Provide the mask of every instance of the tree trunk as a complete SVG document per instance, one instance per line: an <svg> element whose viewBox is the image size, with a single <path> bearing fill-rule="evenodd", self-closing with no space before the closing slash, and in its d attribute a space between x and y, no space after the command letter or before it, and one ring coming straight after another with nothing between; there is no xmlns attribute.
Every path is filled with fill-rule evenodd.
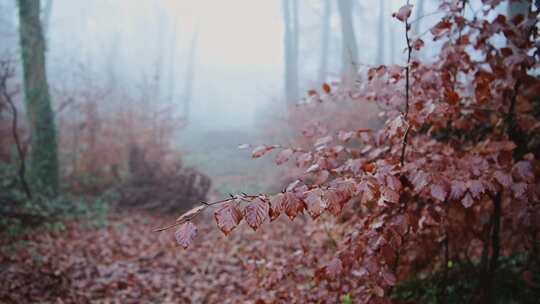
<svg viewBox="0 0 540 304"><path fill-rule="evenodd" d="M342 72L343 76L346 81L351 81L354 77L357 71L358 63L358 50L352 17L352 8L353 4L352 0L339 0L338 4L341 21L342 37L343 63Z"/></svg>
<svg viewBox="0 0 540 304"><path fill-rule="evenodd" d="M298 4L297 0L283 0L284 24L285 29L284 33L285 79L285 94L287 106L294 105L298 100L299 93L298 84L298 37L299 33L298 24Z"/></svg>
<svg viewBox="0 0 540 304"><path fill-rule="evenodd" d="M189 121L190 107L192 96L193 85L194 77L194 72L196 57L196 53L198 38L198 30L195 30L192 38L190 50L188 58L188 65L186 73L185 87L184 92L184 107L183 111L184 117L187 123Z"/></svg>
<svg viewBox="0 0 540 304"><path fill-rule="evenodd" d="M58 163L56 131L54 121L46 74L45 53L45 45L40 18L40 0L18 0L20 24L19 29L23 69L25 100L31 133L31 143L30 176L36 191L43 193L54 194L58 193Z"/></svg>
<svg viewBox="0 0 540 304"><path fill-rule="evenodd" d="M379 10L378 29L377 42L378 40L377 49L377 56L376 63L380 65L384 64L385 42L385 31L384 27L385 21L385 0L379 0Z"/></svg>
<svg viewBox="0 0 540 304"><path fill-rule="evenodd" d="M326 81L326 77L328 72L328 57L330 41L330 37L331 15L332 11L331 4L330 0L324 0L324 14L322 22L321 50L321 59L319 72L319 76L318 78L320 83L324 83Z"/></svg>
<svg viewBox="0 0 540 304"><path fill-rule="evenodd" d="M415 37L421 34L421 21L424 15L424 0L418 0L416 4L415 21L415 23L413 29L413 34Z"/></svg>

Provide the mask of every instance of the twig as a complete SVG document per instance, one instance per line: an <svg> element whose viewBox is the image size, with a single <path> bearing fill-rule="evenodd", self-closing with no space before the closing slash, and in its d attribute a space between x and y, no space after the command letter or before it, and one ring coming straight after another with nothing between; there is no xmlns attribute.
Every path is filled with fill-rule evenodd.
<svg viewBox="0 0 540 304"><path fill-rule="evenodd" d="M26 168L25 163L26 154L23 148L19 138L18 131L18 113L12 99L12 94L8 94L7 83L9 78L13 77L14 73L12 68L10 66L8 61L4 61L0 63L2 70L2 75L0 75L0 89L2 96L4 100L10 107L13 116L12 123L12 135L15 142L20 164L19 163L19 168L18 173L21 185L28 199L32 199L32 194L25 177Z"/></svg>
<svg viewBox="0 0 540 304"><path fill-rule="evenodd" d="M410 25L407 18L404 20L405 26L405 34L407 45L407 52L408 50L407 59L407 63L405 68L406 76L406 88L405 95L406 99L405 108L404 119L407 120L409 111L410 89L410 66L412 51L412 47L410 41L409 35ZM401 150L400 163L403 168L405 161L405 155L408 138L409 133L410 129L410 124L408 124L407 128L402 141L402 146ZM409 4L409 0L407 0L407 5Z"/></svg>

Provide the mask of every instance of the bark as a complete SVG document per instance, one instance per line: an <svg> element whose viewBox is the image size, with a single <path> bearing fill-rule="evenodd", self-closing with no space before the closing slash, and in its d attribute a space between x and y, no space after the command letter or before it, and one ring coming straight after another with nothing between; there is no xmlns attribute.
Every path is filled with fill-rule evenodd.
<svg viewBox="0 0 540 304"><path fill-rule="evenodd" d="M345 80L349 81L353 79L356 73L358 65L358 50L353 23L353 19L352 8L353 4L352 0L340 0L338 3L339 11L341 19L342 43L343 59L342 73Z"/></svg>
<svg viewBox="0 0 540 304"><path fill-rule="evenodd" d="M326 81L326 77L328 72L328 57L330 41L330 35L331 17L332 11L331 4L330 0L324 0L324 13L322 23L321 49L321 59L320 63L319 76L318 78L320 83L324 83Z"/></svg>
<svg viewBox="0 0 540 304"><path fill-rule="evenodd" d="M30 174L33 190L41 193L54 194L58 193L58 163L56 131L46 75L45 52L45 43L40 18L40 0L18 0L19 12L19 30L23 69L25 101L27 110L31 136Z"/></svg>
<svg viewBox="0 0 540 304"><path fill-rule="evenodd" d="M288 106L294 105L298 100L299 93L298 84L298 36L299 32L298 25L298 4L297 0L283 0L283 10L284 24L285 32L284 30L285 76L285 94L287 105Z"/></svg>

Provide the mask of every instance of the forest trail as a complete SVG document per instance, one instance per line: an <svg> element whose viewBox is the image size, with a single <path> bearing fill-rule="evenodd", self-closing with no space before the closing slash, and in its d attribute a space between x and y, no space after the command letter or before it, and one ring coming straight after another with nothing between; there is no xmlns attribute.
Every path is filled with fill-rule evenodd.
<svg viewBox="0 0 540 304"><path fill-rule="evenodd" d="M246 225L242 225L228 237L223 236L216 228L211 214L206 214L196 221L199 231L194 244L187 251L175 244L173 230L158 233L153 230L173 220L142 213L112 214L103 227L90 227L84 222L71 222L61 231L40 231L8 240L3 238L0 250L0 303L92 303L233 303L254 301L260 298L274 299L282 289L286 291L289 284L285 284L277 290L265 292L263 288L272 286L274 281L286 279L283 270L306 245L301 233L291 233L316 225L304 225L305 219L296 219L293 225L286 219L278 220L270 230L267 224L255 233ZM270 273L265 270L267 266L278 271ZM287 291L287 293L301 292L301 288Z"/></svg>

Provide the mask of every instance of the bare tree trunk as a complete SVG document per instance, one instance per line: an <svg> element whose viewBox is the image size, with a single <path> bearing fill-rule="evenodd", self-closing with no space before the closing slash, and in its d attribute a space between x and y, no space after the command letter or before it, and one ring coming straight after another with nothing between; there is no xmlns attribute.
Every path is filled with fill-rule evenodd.
<svg viewBox="0 0 540 304"><path fill-rule="evenodd" d="M169 62L168 64L169 68L168 77L168 90L169 88L168 96L168 100L171 105L174 101L175 95L175 64L176 54L177 32L178 15L175 13L172 26L171 33L172 37L171 38L171 42Z"/></svg>
<svg viewBox="0 0 540 304"><path fill-rule="evenodd" d="M341 19L342 39L343 63L342 72L345 80L349 81L353 79L357 71L358 63L358 50L355 32L354 30L352 8L353 4L352 0L340 0L338 3L339 11Z"/></svg>
<svg viewBox="0 0 540 304"><path fill-rule="evenodd" d="M324 13L322 23L321 49L321 53L319 75L318 79L320 83L324 83L326 81L326 77L328 72L328 57L330 41L330 35L331 17L332 11L331 4L330 0L324 0Z"/></svg>
<svg viewBox="0 0 540 304"><path fill-rule="evenodd" d="M418 0L416 3L415 22L413 29L413 36L417 36L421 34L421 22L422 18L424 15L424 0Z"/></svg>
<svg viewBox="0 0 540 304"><path fill-rule="evenodd" d="M56 130L54 122L54 117L51 105L46 73L45 54L45 43L40 18L40 0L18 0L19 12L20 41L23 67L25 98L31 134L31 148L30 171L32 182L38 192L53 194L58 193L58 163Z"/></svg>
<svg viewBox="0 0 540 304"><path fill-rule="evenodd" d="M194 77L194 70L196 58L196 53L198 38L198 30L195 30L192 38L190 50L188 58L188 65L186 73L185 87L184 92L184 107L183 111L184 117L187 123L189 121L190 111L190 106L192 98L192 94Z"/></svg>
<svg viewBox="0 0 540 304"><path fill-rule="evenodd" d="M385 26L384 28L385 20L385 0L379 0L379 10L378 29L377 42L378 40L377 49L377 58L376 63L381 65L384 64L385 42Z"/></svg>
<svg viewBox="0 0 540 304"><path fill-rule="evenodd" d="M285 27L284 37L285 75L285 94L287 105L288 106L295 104L298 100L299 93L298 84L298 36L299 32L298 25L298 4L297 0L283 0L284 23Z"/></svg>
<svg viewBox="0 0 540 304"><path fill-rule="evenodd" d="M390 49L389 56L390 54L390 64L394 64L396 59L396 49L395 36L395 32L394 28L392 24L390 24L389 27L389 35L390 41L389 45Z"/></svg>

